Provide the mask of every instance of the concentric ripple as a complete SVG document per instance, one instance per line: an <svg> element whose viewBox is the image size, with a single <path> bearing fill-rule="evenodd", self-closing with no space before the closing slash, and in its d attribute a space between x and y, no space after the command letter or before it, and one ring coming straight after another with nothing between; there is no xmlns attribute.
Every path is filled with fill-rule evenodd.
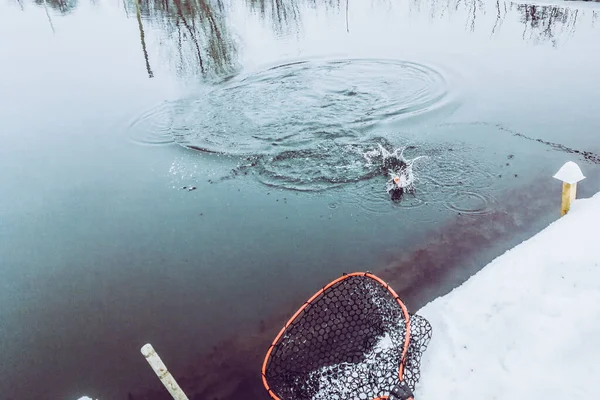
<svg viewBox="0 0 600 400"><path fill-rule="evenodd" d="M174 111L172 103L164 102L140 115L131 122L128 128L130 138L135 142L148 145L160 145L172 143L174 142L172 131Z"/></svg>
<svg viewBox="0 0 600 400"><path fill-rule="evenodd" d="M445 206L451 210L461 214L489 214L492 210L489 205L497 203L497 199L489 193L485 192L460 191L455 193L447 199Z"/></svg>
<svg viewBox="0 0 600 400"><path fill-rule="evenodd" d="M200 98L182 100L173 105L172 136L181 145L205 151L233 154L263 154L290 150L295 151L306 148L314 148L313 144L324 139L360 137L365 128L380 122L413 116L438 106L447 95L447 85L442 75L429 67L415 63L384 60L344 60L340 61L320 61L300 62L278 66L239 80L234 80Z"/></svg>

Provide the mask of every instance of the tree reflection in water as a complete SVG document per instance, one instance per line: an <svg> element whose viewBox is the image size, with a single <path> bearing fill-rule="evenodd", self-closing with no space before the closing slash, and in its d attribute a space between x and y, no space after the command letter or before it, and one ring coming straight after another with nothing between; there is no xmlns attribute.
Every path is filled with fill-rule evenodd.
<svg viewBox="0 0 600 400"><path fill-rule="evenodd" d="M182 76L196 75L205 78L221 78L232 75L238 68L238 46L232 34L230 12L232 3L221 0L122 0L128 17L136 15L143 55L149 77L154 77L146 42L149 37L157 36L160 44L161 58L171 63L178 74ZM486 30L491 36L501 31L505 20L516 14L519 23L523 25L523 39L537 43L549 43L556 47L561 39L567 39L574 34L584 15L591 14L591 25L596 26L600 12L554 5L520 4L505 0L495 0L491 2L483 0L406 0L410 13L425 14L432 20L447 18L451 13L465 16L465 29L472 32ZM352 0L244 0L248 11L258 16L277 36L298 35L302 28L302 17L305 10L316 9L339 13L352 13ZM78 5L78 0L33 0L36 4L64 15L71 13ZM373 7L385 6L392 7L401 3L378 1L373 3ZM144 29L145 24L151 29L153 35L147 35ZM22 6L23 0L14 0ZM494 14L494 19L486 17ZM48 15L53 30L52 19Z"/></svg>
<svg viewBox="0 0 600 400"><path fill-rule="evenodd" d="M235 71L237 63L237 46L231 34L227 24L228 20L222 0L130 0L125 6L127 10L133 12L132 7L139 17L140 36L142 40L142 47L145 47L142 20L147 21L160 38L161 50L167 52L167 59L173 63L178 74L183 75L200 75L204 77L216 77L228 75ZM151 76L151 70L147 61L148 72Z"/></svg>
<svg viewBox="0 0 600 400"><path fill-rule="evenodd" d="M495 0L493 11L495 18L494 24L491 28L491 35L495 34L501 30L504 21L510 16L516 13L520 22L524 28L522 39L540 43L548 42L554 46L558 45L558 40L562 38L566 39L574 33L578 22L578 17L585 13L585 11L567 6L550 5L522 4L509 1ZM465 28L475 33L478 20L486 20L485 16L491 9L484 0L411 0L410 11L419 13L428 12L430 19L441 19L450 14L462 14L466 16ZM598 15L598 11L592 11L592 27ZM485 30L489 28L484 25Z"/></svg>
<svg viewBox="0 0 600 400"><path fill-rule="evenodd" d="M34 0L35 4L44 7L48 7L64 15L70 13L76 8L78 4L78 0ZM22 4L22 1L19 1L19 4Z"/></svg>
<svg viewBox="0 0 600 400"><path fill-rule="evenodd" d="M542 42L547 41L556 47L558 38L565 35L568 37L575 33L578 16L580 10L568 8L561 8L554 6L545 6L520 4L516 6L521 14L521 21L524 25L523 38L533 40L536 42Z"/></svg>
<svg viewBox="0 0 600 400"><path fill-rule="evenodd" d="M342 10L342 0L245 0L250 11L260 16L263 21L270 23L272 31L277 35L281 36L285 36L293 34L298 34L301 28L301 10L306 9L324 9L328 11L339 12ZM343 9L346 10L346 2L344 2Z"/></svg>

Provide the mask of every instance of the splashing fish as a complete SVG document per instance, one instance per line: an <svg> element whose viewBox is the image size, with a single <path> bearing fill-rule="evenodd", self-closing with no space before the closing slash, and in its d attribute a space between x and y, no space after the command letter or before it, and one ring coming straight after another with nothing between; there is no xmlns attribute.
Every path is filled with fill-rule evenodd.
<svg viewBox="0 0 600 400"><path fill-rule="evenodd" d="M390 178L386 183L386 191L390 194L392 201L400 201L405 193L409 193L414 194L415 190L414 184L416 179L413 170L413 163L427 156L420 156L413 159L409 160L404 157L404 151L408 148L415 148L411 146L407 146L396 149L391 153L380 144L378 144L379 148L365 153L365 157L370 163L375 158L381 158L382 172Z"/></svg>

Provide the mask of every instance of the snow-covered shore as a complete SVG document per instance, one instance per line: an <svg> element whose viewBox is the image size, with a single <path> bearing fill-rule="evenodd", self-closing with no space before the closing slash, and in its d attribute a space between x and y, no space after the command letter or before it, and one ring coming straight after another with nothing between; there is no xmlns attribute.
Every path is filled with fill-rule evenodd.
<svg viewBox="0 0 600 400"><path fill-rule="evenodd" d="M424 356L421 370L422 376L415 395L420 400L458 399L467 400L498 399L600 399L600 393L600 267L600 193L590 199L576 200L570 212L530 239L515 247L493 261L462 285L447 295L433 301L417 312L431 321L434 331L433 338Z"/></svg>

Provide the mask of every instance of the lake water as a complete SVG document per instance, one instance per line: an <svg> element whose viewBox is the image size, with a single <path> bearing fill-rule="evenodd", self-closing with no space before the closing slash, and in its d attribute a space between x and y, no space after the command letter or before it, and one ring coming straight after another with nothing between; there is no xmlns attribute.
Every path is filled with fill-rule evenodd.
<svg viewBox="0 0 600 400"><path fill-rule="evenodd" d="M0 4L0 314L0 398L5 399L75 399L84 394L101 399L169 399L138 350L150 341L193 399L266 399L259 375L263 355L287 316L315 291L344 272L369 270L387 279L413 311L455 287L495 257L559 217L560 183L551 177L568 159L578 162L587 178L580 184L579 197L598 192L600 173L600 78L600 5L580 2L520 2L484 0L323 0L139 0L3 0ZM415 162L416 193L394 203L384 189L387 178L364 154L382 145L390 150L406 146L406 158L426 157Z"/></svg>

